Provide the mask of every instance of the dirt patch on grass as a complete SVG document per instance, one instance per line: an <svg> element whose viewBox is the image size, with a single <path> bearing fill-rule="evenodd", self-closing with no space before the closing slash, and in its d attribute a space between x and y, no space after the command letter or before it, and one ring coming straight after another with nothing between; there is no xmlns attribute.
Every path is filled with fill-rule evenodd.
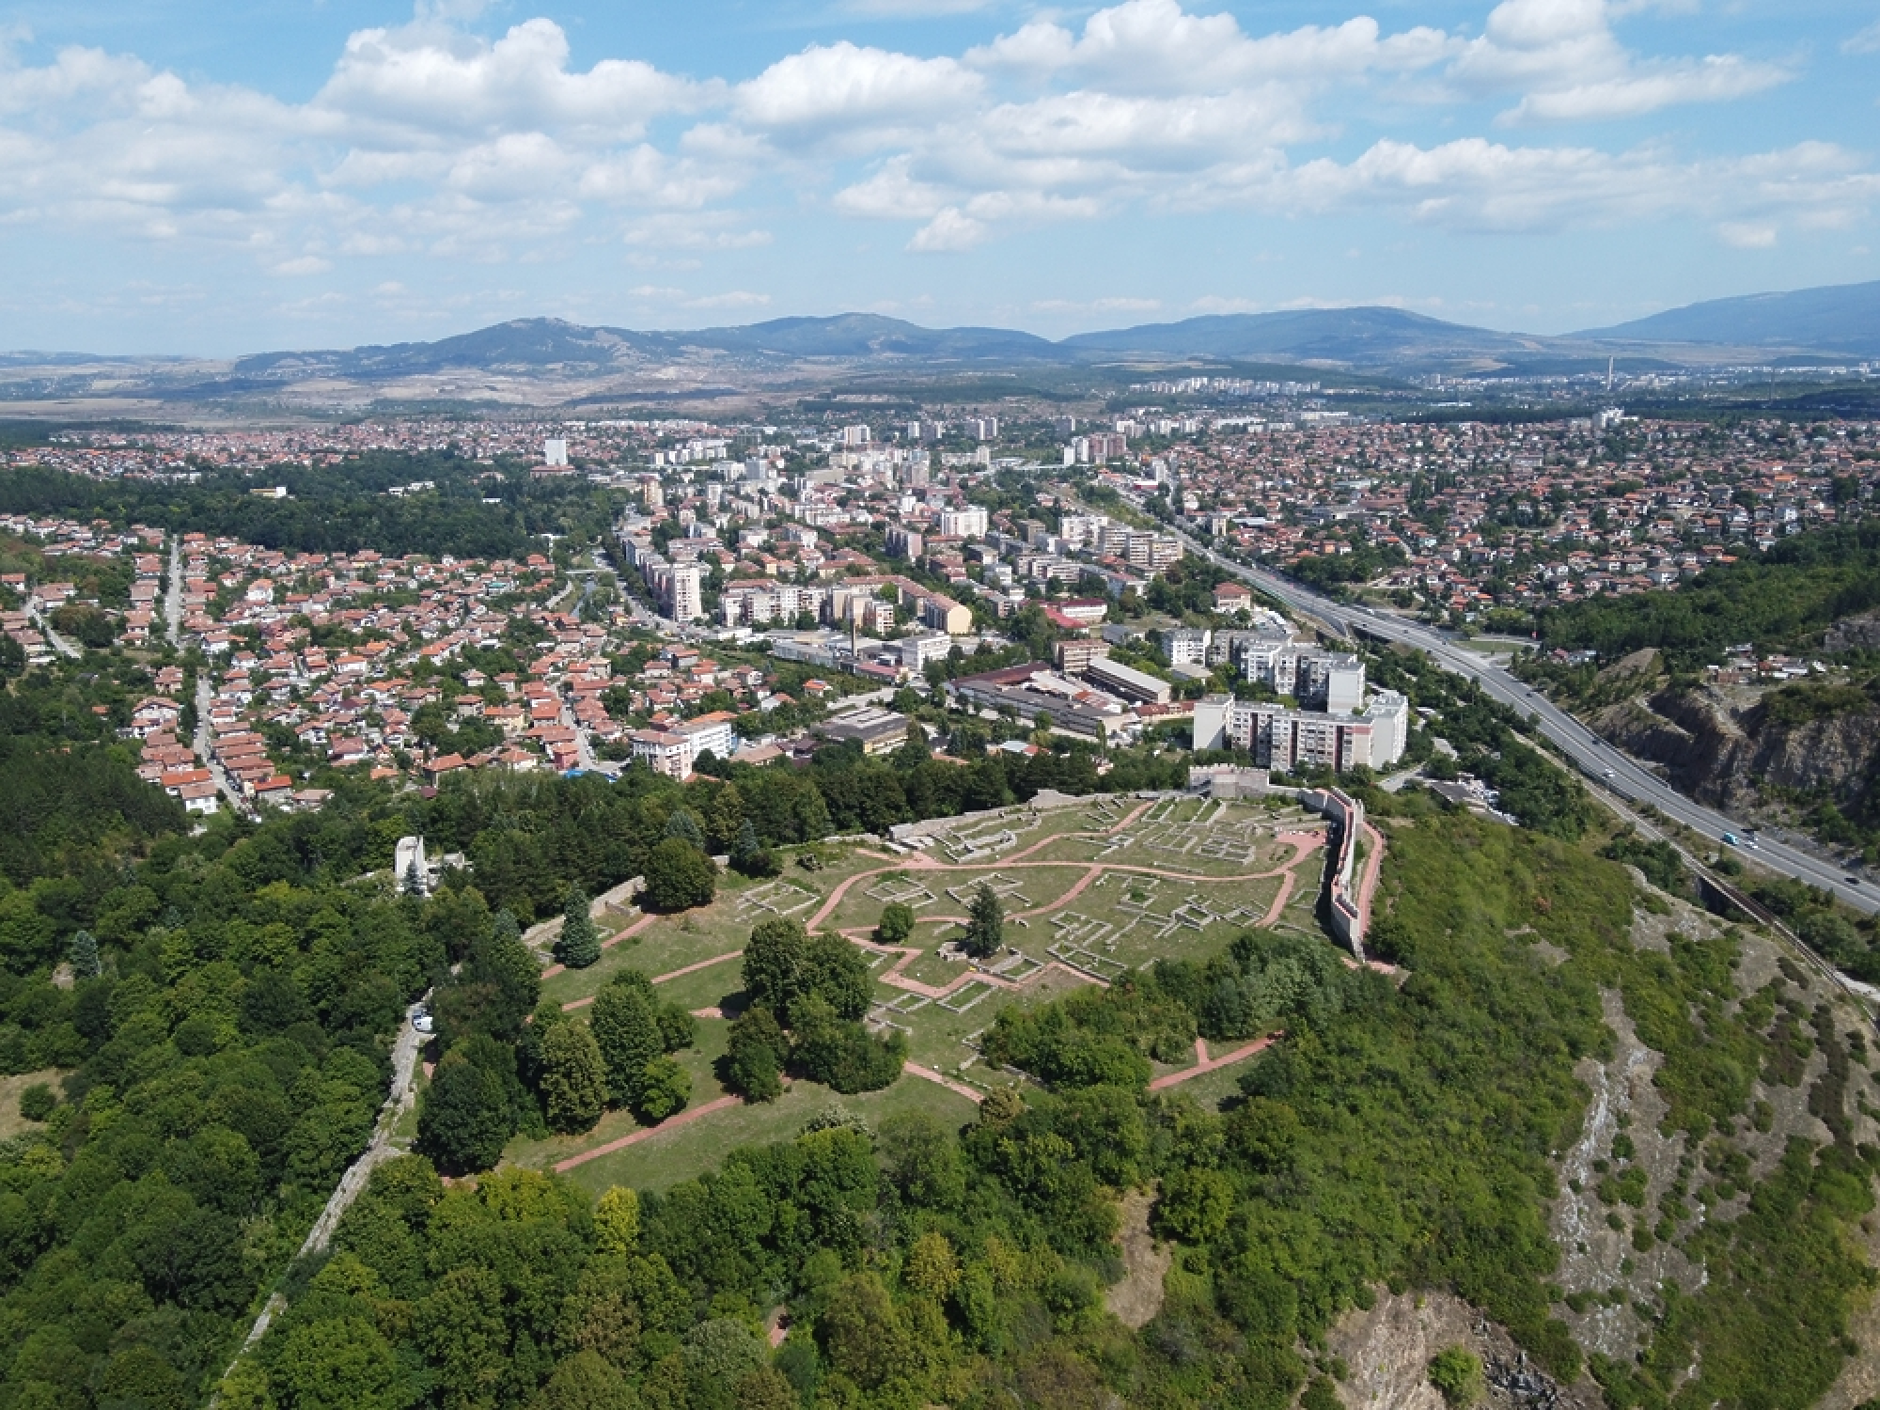
<svg viewBox="0 0 1880 1410"><path fill-rule="evenodd" d="M1126 1193L1121 1203L1122 1224L1121 1237L1122 1254L1126 1272L1124 1278L1109 1288L1106 1295L1106 1307L1127 1326L1137 1330L1150 1322L1161 1309L1164 1296L1164 1278L1173 1260L1173 1247L1157 1243L1149 1229L1149 1215L1153 1200L1148 1192L1133 1190Z"/></svg>

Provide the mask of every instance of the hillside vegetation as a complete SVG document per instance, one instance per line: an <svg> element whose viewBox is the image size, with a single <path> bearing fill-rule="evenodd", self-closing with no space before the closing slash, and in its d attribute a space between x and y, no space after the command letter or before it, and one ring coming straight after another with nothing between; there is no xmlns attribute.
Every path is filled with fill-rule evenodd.
<svg viewBox="0 0 1880 1410"><path fill-rule="evenodd" d="M1679 670L1721 660L1726 647L1747 642L1765 649L1805 649L1819 646L1823 632L1834 622L1880 606L1880 523L1871 520L1783 540L1764 554L1709 568L1676 590L1591 599L1547 609L1540 617L1541 635L1550 648L1595 650L1607 661L1646 648L1660 649Z"/></svg>
<svg viewBox="0 0 1880 1410"><path fill-rule="evenodd" d="M1287 936L1250 932L1213 961L1164 963L1134 981L1000 1017L988 1049L1051 1074L1053 1087L994 1095L958 1135L916 1114L873 1129L837 1118L784 1142L734 1151L715 1171L657 1195L610 1191L596 1209L561 1178L518 1170L447 1190L420 1156L384 1168L340 1231L332 1259L301 1274L306 1289L227 1388L224 1404L294 1410L319 1405L966 1406L1282 1407L1332 1403L1328 1329L1388 1287L1450 1289L1493 1315L1562 1383L1591 1371L1614 1406L1807 1405L1820 1398L1852 1350L1848 1319L1872 1281L1849 1237L1869 1208L1874 1147L1854 1139L1869 1054L1826 1014L1799 1004L1784 977L1741 992L1735 939L1636 946L1633 886L1619 866L1556 839L1447 812L1417 796L1389 805L1391 853L1377 945L1409 971L1399 982L1331 962ZM1701 1287L1631 1294L1645 1335L1636 1356L1585 1356L1569 1328L1588 1295L1558 1286L1561 1253L1550 1230L1558 1156L1582 1137L1586 1065L1614 1052L1601 994L1618 994L1630 1025L1657 1054L1664 1137L1689 1155L1656 1200L1630 1140L1602 1147L1600 1198L1637 1250L1664 1240L1706 1271ZM1134 1187L1154 1192L1151 1229L1176 1247L1159 1311L1138 1333L1105 1312L1102 1287L1118 1278L1119 1195ZM1202 1033L1224 1038L1284 1030L1221 1108L1146 1090L1152 1059ZM788 1334L774 1351L762 1333L787 1308Z"/></svg>

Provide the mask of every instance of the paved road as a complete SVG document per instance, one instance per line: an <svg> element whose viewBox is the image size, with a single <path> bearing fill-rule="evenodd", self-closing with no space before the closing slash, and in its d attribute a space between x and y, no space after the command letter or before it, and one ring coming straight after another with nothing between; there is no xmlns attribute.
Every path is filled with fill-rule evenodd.
<svg viewBox="0 0 1880 1410"><path fill-rule="evenodd" d="M170 545L169 580L165 600L166 636L173 647L181 648L183 596L183 564L180 547L181 541L180 536L172 535Z"/></svg>
<svg viewBox="0 0 1880 1410"><path fill-rule="evenodd" d="M1477 680L1488 695L1520 712L1594 783L1635 804L1650 804L1675 821L1722 846L1726 832L1746 839L1751 829L1720 812L1698 804L1510 674L1439 630L1371 609L1336 602L1279 574L1233 562L1178 530L1192 552L1271 595L1300 614L1319 619L1341 636L1360 634L1417 647L1445 669ZM1745 848L1743 856L1771 870L1828 891L1853 908L1870 914L1880 910L1880 885L1850 884L1845 869L1823 858L1770 838L1761 838Z"/></svg>
<svg viewBox="0 0 1880 1410"><path fill-rule="evenodd" d="M210 724L212 692L209 682L209 667L205 664L197 678L196 704L198 723L192 746L199 760L211 773L218 788L233 810L240 816L252 816L254 811L212 752L213 739Z"/></svg>
<svg viewBox="0 0 1880 1410"><path fill-rule="evenodd" d="M63 638L54 630L45 615L35 606L28 602L28 616L38 628L48 644L56 654L71 659L78 659L83 655L81 651Z"/></svg>

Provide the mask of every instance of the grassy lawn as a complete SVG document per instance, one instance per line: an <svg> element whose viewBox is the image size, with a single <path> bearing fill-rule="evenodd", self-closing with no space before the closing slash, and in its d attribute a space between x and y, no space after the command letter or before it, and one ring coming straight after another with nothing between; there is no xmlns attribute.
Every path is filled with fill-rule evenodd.
<svg viewBox="0 0 1880 1410"><path fill-rule="evenodd" d="M1224 1102L1239 1095L1239 1080L1262 1060L1263 1054L1197 1076L1169 1090L1171 1095L1184 1094L1206 1109L1219 1110ZM1224 1050L1229 1050L1228 1045L1219 1045Z"/></svg>
<svg viewBox="0 0 1880 1410"><path fill-rule="evenodd" d="M1160 801L1114 837L1103 834L1141 805L1138 799L1115 798L1037 816L1021 806L938 837L927 855L942 863L1005 830L1017 835L1004 856L1044 843L1018 866L989 856L954 871L909 867L837 845L817 848L822 866L810 871L787 861L782 876L767 882L727 876L712 907L658 919L585 971L564 972L544 981L544 995L562 1003L589 997L625 968L656 977L742 950L755 923L778 912L807 923L846 880L858 878L818 929L871 931L891 897L906 895L917 911L913 943L924 951L903 973L920 982L943 988L969 972L933 953L960 928L937 917L965 914L968 890L986 878L1004 893L1008 942L1039 965L1049 964L1051 947L1076 946L1089 952L1078 960L1112 977L1164 957L1206 960L1271 909L1282 883L1279 877L1229 882L1227 877L1273 869L1296 856L1277 832L1316 830L1319 823L1294 807L1184 799ZM734 1146L789 1138L816 1112L836 1103L873 1119L912 1104L939 1111L951 1122L968 1119L971 1103L930 1082L905 1076L886 1092L845 1099L811 1083L798 1083L775 1105L730 1107L575 1168L571 1176L590 1189L622 1182L656 1190L710 1169ZM983 984L963 1014L881 982L874 987L877 1005L903 1004L888 1015L908 1036L910 1061L977 1083L991 1076L974 1064L966 1039L989 1026L1003 1007L1046 1002L1091 981L1054 968L1016 991ZM740 964L732 957L661 983L661 997L692 1011L736 1005L741 996ZM541 1168L640 1130L630 1114L614 1111L586 1136L512 1144L508 1160ZM699 1046L677 1056L692 1076L694 1108L725 1095L711 1068L727 1041L726 1020L700 1020ZM1314 934L1323 853L1314 852L1294 868L1295 888L1277 924ZM1182 1086L1210 1106L1236 1091L1238 1065ZM1067 903L1064 899L1100 859L1107 869ZM1188 873L1195 879L1147 876L1129 867ZM1047 913L1012 922L1011 913L1041 908ZM894 962L885 956L871 965L878 976ZM1170 923L1184 907L1191 923Z"/></svg>
<svg viewBox="0 0 1880 1410"><path fill-rule="evenodd" d="M37 1072L0 1077L0 1140L8 1139L29 1131L44 1131L43 1124L27 1121L21 1117L19 1110L20 1095L27 1088L36 1084L50 1085L63 1101L63 1095L57 1084L66 1073L54 1068Z"/></svg>
<svg viewBox="0 0 1880 1410"><path fill-rule="evenodd" d="M894 1015L894 1021L909 1028L909 1059L955 1077L961 1064L973 1055L963 1040L991 1025L998 1011L1012 1004L1033 1005L1055 999L1087 982L1053 970L1020 992L981 985L979 1000L959 1014L932 1002ZM876 985L876 1000L885 1003L899 999L910 1006L918 998L886 985ZM983 1069L968 1069L975 1078L983 1074Z"/></svg>
<svg viewBox="0 0 1880 1410"><path fill-rule="evenodd" d="M777 1102L766 1105L743 1105L716 1112L667 1135L657 1136L574 1168L567 1176L581 1187L597 1193L619 1183L642 1189L661 1190L715 1168L729 1151L740 1146L765 1144L794 1138L811 1118L832 1108L850 1112L875 1125L898 1111L925 1110L952 1127L965 1124L974 1117L973 1102L923 1079L905 1076L883 1091L844 1097L814 1083L795 1082ZM631 1130L630 1125L609 1133L612 1115L579 1143L584 1149ZM523 1150L511 1153L513 1163L532 1164Z"/></svg>

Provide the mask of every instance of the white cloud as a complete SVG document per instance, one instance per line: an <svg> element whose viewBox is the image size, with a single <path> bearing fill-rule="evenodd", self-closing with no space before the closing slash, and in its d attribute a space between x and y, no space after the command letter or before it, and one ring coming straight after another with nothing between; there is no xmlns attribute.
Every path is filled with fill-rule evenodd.
<svg viewBox="0 0 1880 1410"><path fill-rule="evenodd" d="M840 39L786 54L743 83L670 74L631 56L575 67L568 35L551 20L531 17L487 37L470 28L485 0L420 0L409 24L356 31L311 100L295 105L248 88L190 82L131 56L75 46L28 64L18 34L0 34L0 223L57 226L237 252L261 271L311 271L311 264L430 255L492 262L555 259L606 244L618 259L670 269L768 243L773 209L792 205L801 217L906 221L913 253L966 251L1020 227L1232 207L1280 217L1364 211L1457 228L1509 230L1686 217L1713 231L1843 227L1861 220L1879 194L1867 159L1819 142L1759 156L1695 160L1663 147L1499 142L1457 127L1429 140L1431 103L1454 125L1486 99L1507 123L1580 122L1745 97L1791 78L1791 69L1748 56L1652 57L1628 49L1614 27L1653 0L1501 0L1474 39L1423 26L1389 33L1367 15L1261 34L1229 12L1193 13L1178 0L1122 0L1070 24L1047 13L962 54L915 55ZM961 0L850 0L900 14L979 7ZM1399 101L1418 97L1409 129Z"/></svg>
<svg viewBox="0 0 1880 1410"><path fill-rule="evenodd" d="M1880 53L1880 19L1851 36L1840 45L1841 52L1853 55L1862 55Z"/></svg>
<svg viewBox="0 0 1880 1410"><path fill-rule="evenodd" d="M923 59L843 41L827 46L815 45L777 62L738 90L735 108L753 126L791 136L815 136L854 132L863 125L889 125L931 118L975 99L984 81L951 58Z"/></svg>
<svg viewBox="0 0 1880 1410"><path fill-rule="evenodd" d="M943 187L917 180L910 175L911 157L903 155L890 160L865 180L842 189L833 198L832 207L841 214L865 218L888 219L927 218L938 212L949 200Z"/></svg>
<svg viewBox="0 0 1880 1410"><path fill-rule="evenodd" d="M732 229L735 218L731 213L671 214L650 215L635 221L624 232L624 243L639 248L688 250L724 250L759 248L770 244L773 238L770 232L759 229Z"/></svg>
<svg viewBox="0 0 1880 1410"><path fill-rule="evenodd" d="M1731 55L1713 55L1695 59L1640 60L1621 44L1610 23L1618 8L1608 0L1502 0L1489 15L1483 35L1467 44L1448 69L1447 79L1461 91L1483 96L1519 91L1521 100L1498 116L1502 123L1632 117L1678 104L1732 100L1766 90L1793 77L1785 67Z"/></svg>
<svg viewBox="0 0 1880 1410"><path fill-rule="evenodd" d="M1382 40L1376 20L1364 15L1335 26L1312 26L1258 38L1246 34L1233 14L1198 16L1186 13L1177 0L1127 0L1123 4L1098 11L1087 20L1080 36L1048 20L1033 21L1014 33L967 53L968 61L983 67L1044 74L1068 68L1115 91L1192 91L1269 81L1300 84L1376 70L1405 71L1438 62L1453 44L1441 31L1422 27Z"/></svg>
<svg viewBox="0 0 1880 1410"><path fill-rule="evenodd" d="M1587 147L1513 147L1472 137L1430 148L1390 140L1380 141L1348 164L1324 158L1280 170L1250 170L1233 199L1266 203L1300 214L1383 208L1397 210L1417 222L1458 229L1523 231L1691 216L1716 220L1760 221L1863 209L1880 197L1880 176L1864 169L1856 155L1832 144L1808 143L1779 151L1686 164L1650 147L1615 155Z"/></svg>
<svg viewBox="0 0 1880 1410"><path fill-rule="evenodd" d="M271 272L277 275L292 277L301 277L324 273L332 268L331 262L318 256L307 255L277 263L271 267Z"/></svg>
<svg viewBox="0 0 1880 1410"><path fill-rule="evenodd" d="M1774 248L1778 241L1777 229L1769 225L1735 222L1727 222L1719 226L1718 232L1723 241L1734 248L1747 250Z"/></svg>
<svg viewBox="0 0 1880 1410"><path fill-rule="evenodd" d="M400 29L367 29L351 35L334 73L314 101L315 108L335 115L349 126L381 124L424 133L483 132L562 124L605 130L612 140L636 138L650 119L663 112L688 109L709 100L713 90L664 73L640 60L604 60L585 73L569 70L570 47L564 31L551 20L538 18L516 25L494 44L442 24L420 21Z"/></svg>
<svg viewBox="0 0 1880 1410"><path fill-rule="evenodd" d="M688 301L686 306L699 309L747 309L767 306L771 301L769 294L740 290L734 290L718 294L699 297Z"/></svg>
<svg viewBox="0 0 1880 1410"><path fill-rule="evenodd" d="M912 253L954 253L966 251L984 242L991 233L986 225L954 207L948 207L941 210L913 236L906 248Z"/></svg>

